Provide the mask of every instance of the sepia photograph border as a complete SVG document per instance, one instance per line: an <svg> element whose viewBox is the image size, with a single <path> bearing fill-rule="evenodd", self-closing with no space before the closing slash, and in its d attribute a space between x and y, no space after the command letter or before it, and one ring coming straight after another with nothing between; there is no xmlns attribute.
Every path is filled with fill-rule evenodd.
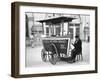
<svg viewBox="0 0 100 80"><path fill-rule="evenodd" d="M98 49L97 51L98 47L97 48L98 41L97 41L98 39L97 29L98 30L97 24L98 26L97 14L98 12L96 11L98 11L96 6L87 6L75 5L71 5L57 4L53 4L39 3L23 2L13 2L11 5L11 76L17 78L33 77L37 77L48 76L54 76L65 75L80 74L96 73L98 72L98 63L97 65L98 61L97 62L98 58L98 54L97 53ZM94 25L95 29L95 70L80 71L64 72L60 72L48 73L32 74L20 74L20 63L19 65L20 59L20 48L19 50L20 46L19 48L20 44L20 36L19 38L20 32L20 25L19 27L20 23L19 19L20 17L20 9L19 11L20 6L34 6L45 7L49 7L62 8L81 9L91 10L95 10L95 27Z"/></svg>

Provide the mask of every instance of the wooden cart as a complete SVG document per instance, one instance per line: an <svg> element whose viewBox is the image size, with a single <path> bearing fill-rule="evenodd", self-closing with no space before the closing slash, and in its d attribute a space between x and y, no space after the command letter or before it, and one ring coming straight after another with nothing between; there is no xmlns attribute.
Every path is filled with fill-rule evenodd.
<svg viewBox="0 0 100 80"><path fill-rule="evenodd" d="M48 37L43 38L42 41L43 45L43 49L41 51L41 56L43 61L46 62L48 58L49 60L52 64L56 64L57 62L63 58L67 58L68 56L69 47L70 41L70 36L69 31L70 33L69 29L69 22L70 22L74 19L76 18L68 17L61 16L61 17L52 18L43 20L39 20L38 22L42 23L43 33L45 35L46 35L45 33L45 29L46 27L44 26L46 25L50 26L48 27L49 29L49 33ZM64 23L67 23L68 25L66 26L67 30L66 35L64 33ZM60 30L59 34L57 33L55 32L57 32L56 27L57 26L59 25L60 26L59 29L60 29L59 32ZM45 22L45 25L44 24Z"/></svg>

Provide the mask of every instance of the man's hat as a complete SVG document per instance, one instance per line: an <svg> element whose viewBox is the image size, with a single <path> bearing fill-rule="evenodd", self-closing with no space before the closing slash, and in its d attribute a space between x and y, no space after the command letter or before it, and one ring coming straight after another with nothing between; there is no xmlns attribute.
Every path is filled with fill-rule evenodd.
<svg viewBox="0 0 100 80"><path fill-rule="evenodd" d="M77 36L76 34L75 38L79 38L78 34Z"/></svg>

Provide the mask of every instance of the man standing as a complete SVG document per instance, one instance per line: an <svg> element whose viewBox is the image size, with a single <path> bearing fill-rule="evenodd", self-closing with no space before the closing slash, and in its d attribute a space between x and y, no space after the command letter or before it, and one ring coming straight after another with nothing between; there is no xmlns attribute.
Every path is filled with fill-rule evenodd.
<svg viewBox="0 0 100 80"><path fill-rule="evenodd" d="M74 48L71 53L71 61L69 62L75 62L76 55L81 53L82 51L82 42L79 37L80 36L75 36L75 40L74 44L71 44L75 47Z"/></svg>

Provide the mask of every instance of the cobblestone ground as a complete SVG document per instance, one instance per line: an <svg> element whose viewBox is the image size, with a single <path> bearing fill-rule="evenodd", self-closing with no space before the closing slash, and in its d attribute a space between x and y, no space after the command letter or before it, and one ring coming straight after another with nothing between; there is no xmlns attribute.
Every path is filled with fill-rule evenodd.
<svg viewBox="0 0 100 80"><path fill-rule="evenodd" d="M26 60L25 58L26 67L36 67L47 66L51 67L49 66L53 66L55 65L52 65L49 61L45 62L42 61L41 56L41 51L43 47L41 46L34 46L32 47L26 47L26 54L25 52L26 58L25 56ZM72 65L78 65L89 64L89 58L90 60L89 55L90 55L89 50L90 52L89 46L90 48L89 43L85 42L82 42L82 48L83 60L78 61L74 63L73 64L62 61L59 61L55 66L60 66L65 65L63 66L67 65L65 66Z"/></svg>

